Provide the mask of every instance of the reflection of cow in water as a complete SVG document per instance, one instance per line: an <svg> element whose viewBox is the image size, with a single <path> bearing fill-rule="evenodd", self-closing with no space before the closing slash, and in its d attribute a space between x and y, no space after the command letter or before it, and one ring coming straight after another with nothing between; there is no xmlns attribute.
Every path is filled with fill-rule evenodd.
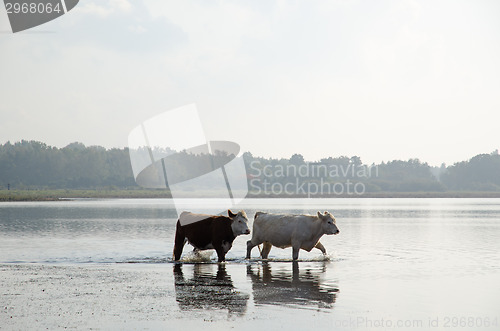
<svg viewBox="0 0 500 331"><path fill-rule="evenodd" d="M307 308L332 308L337 296L338 288L333 286L327 286L322 284L319 276L327 270L324 264L320 270L308 268L302 273L299 272L299 262L292 262L292 271L280 269L278 272L271 272L271 262L264 261L261 266L257 266L257 273L254 272L255 265L247 265L247 275L252 279L253 296L255 304L286 305Z"/></svg>
<svg viewBox="0 0 500 331"><path fill-rule="evenodd" d="M181 264L175 264L173 269L175 282L176 300L179 306L182 310L207 309L227 309L229 314L236 313L242 316L246 311L249 295L241 293L235 290L230 276L226 271L224 264L219 264L215 276L212 271L213 264L194 264L193 278L189 279L185 278L183 273Z"/></svg>

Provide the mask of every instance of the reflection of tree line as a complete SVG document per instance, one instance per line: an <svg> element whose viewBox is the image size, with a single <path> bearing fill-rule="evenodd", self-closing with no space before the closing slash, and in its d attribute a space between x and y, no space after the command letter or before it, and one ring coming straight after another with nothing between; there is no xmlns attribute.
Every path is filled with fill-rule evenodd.
<svg viewBox="0 0 500 331"><path fill-rule="evenodd" d="M327 271L324 263L320 269L313 269L307 268L300 273L298 262L293 262L290 270L281 268L277 271L273 271L272 263L266 261L258 265L247 265L247 276L252 282L253 298L255 305L277 305L300 308L317 308L332 309L337 296L338 288L322 284L321 275ZM217 270L214 274L211 264L195 264L193 268L193 274L191 278L185 278L182 264L175 264L174 269L174 274L176 298L180 308L184 310L209 309L219 309L226 310L230 313L242 315L246 312L249 295L236 290L224 264L218 264Z"/></svg>

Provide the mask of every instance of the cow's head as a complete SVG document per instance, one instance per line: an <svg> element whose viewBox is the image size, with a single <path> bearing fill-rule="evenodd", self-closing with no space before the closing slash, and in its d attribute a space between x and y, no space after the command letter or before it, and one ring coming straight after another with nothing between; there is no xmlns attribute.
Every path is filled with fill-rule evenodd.
<svg viewBox="0 0 500 331"><path fill-rule="evenodd" d="M336 225L336 221L333 215L330 213L326 211L322 214L322 213L318 211L318 214L317 212L318 217L322 222L322 228L325 234L329 235L332 234L337 234L340 232Z"/></svg>
<svg viewBox="0 0 500 331"><path fill-rule="evenodd" d="M230 210L228 210L228 215L231 220L231 226L234 236L237 236L243 234L250 234L250 230L248 226L248 219L246 214L244 211L240 211L236 214L234 213Z"/></svg>

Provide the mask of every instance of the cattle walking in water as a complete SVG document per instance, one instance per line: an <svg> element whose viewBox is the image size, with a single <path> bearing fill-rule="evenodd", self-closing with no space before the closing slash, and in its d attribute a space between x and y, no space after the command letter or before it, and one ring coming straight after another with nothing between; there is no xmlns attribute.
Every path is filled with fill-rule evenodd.
<svg viewBox="0 0 500 331"><path fill-rule="evenodd" d="M217 253L219 262L225 261L225 255L230 249L235 238L239 235L246 234L250 234L247 215L244 211L240 211L236 214L228 209L228 216L219 216L200 214L196 214L188 212L182 212L176 225L176 230L174 250L174 260L177 261L180 259L185 243L188 242L197 250L215 249Z"/></svg>
<svg viewBox="0 0 500 331"><path fill-rule="evenodd" d="M251 250L258 245L263 244L261 255L263 259L267 259L272 246L283 248L292 247L292 256L293 260L298 260L299 250L303 249L309 252L314 248L320 249L323 254L326 254L326 250L319 240L323 234L332 235L340 232L336 225L336 221L332 214L325 211L323 214L318 211L317 216L307 215L294 215L272 214L261 212L256 213L254 219L252 235L252 239L247 242L247 259L251 258Z"/></svg>

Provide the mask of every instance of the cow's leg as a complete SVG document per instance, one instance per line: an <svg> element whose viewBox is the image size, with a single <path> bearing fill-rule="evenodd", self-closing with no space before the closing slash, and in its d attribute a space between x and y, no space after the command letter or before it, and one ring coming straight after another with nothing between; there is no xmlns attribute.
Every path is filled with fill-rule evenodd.
<svg viewBox="0 0 500 331"><path fill-rule="evenodd" d="M178 221L177 223L174 248L174 260L177 261L180 259L184 245L185 245L186 239L185 234L180 225Z"/></svg>
<svg viewBox="0 0 500 331"><path fill-rule="evenodd" d="M319 249L325 256L326 254L326 250L324 246L318 241L316 245L315 244L315 248Z"/></svg>
<svg viewBox="0 0 500 331"><path fill-rule="evenodd" d="M292 241L292 256L293 260L297 260L299 255L299 251L301 247L300 243Z"/></svg>
<svg viewBox="0 0 500 331"><path fill-rule="evenodd" d="M267 259L270 251L272 247L272 244L268 242L264 242L263 245L262 252L261 250L261 255L262 259Z"/></svg>
<svg viewBox="0 0 500 331"><path fill-rule="evenodd" d="M256 246L261 244L263 242L258 242L258 240L255 244L253 241L253 239L247 241L247 252L246 259L250 259L251 257L251 250Z"/></svg>
<svg viewBox="0 0 500 331"><path fill-rule="evenodd" d="M217 245L217 247L215 247L216 252L218 256L218 262L224 262L225 260L225 256L226 252L225 252L223 247L221 246L223 245Z"/></svg>

